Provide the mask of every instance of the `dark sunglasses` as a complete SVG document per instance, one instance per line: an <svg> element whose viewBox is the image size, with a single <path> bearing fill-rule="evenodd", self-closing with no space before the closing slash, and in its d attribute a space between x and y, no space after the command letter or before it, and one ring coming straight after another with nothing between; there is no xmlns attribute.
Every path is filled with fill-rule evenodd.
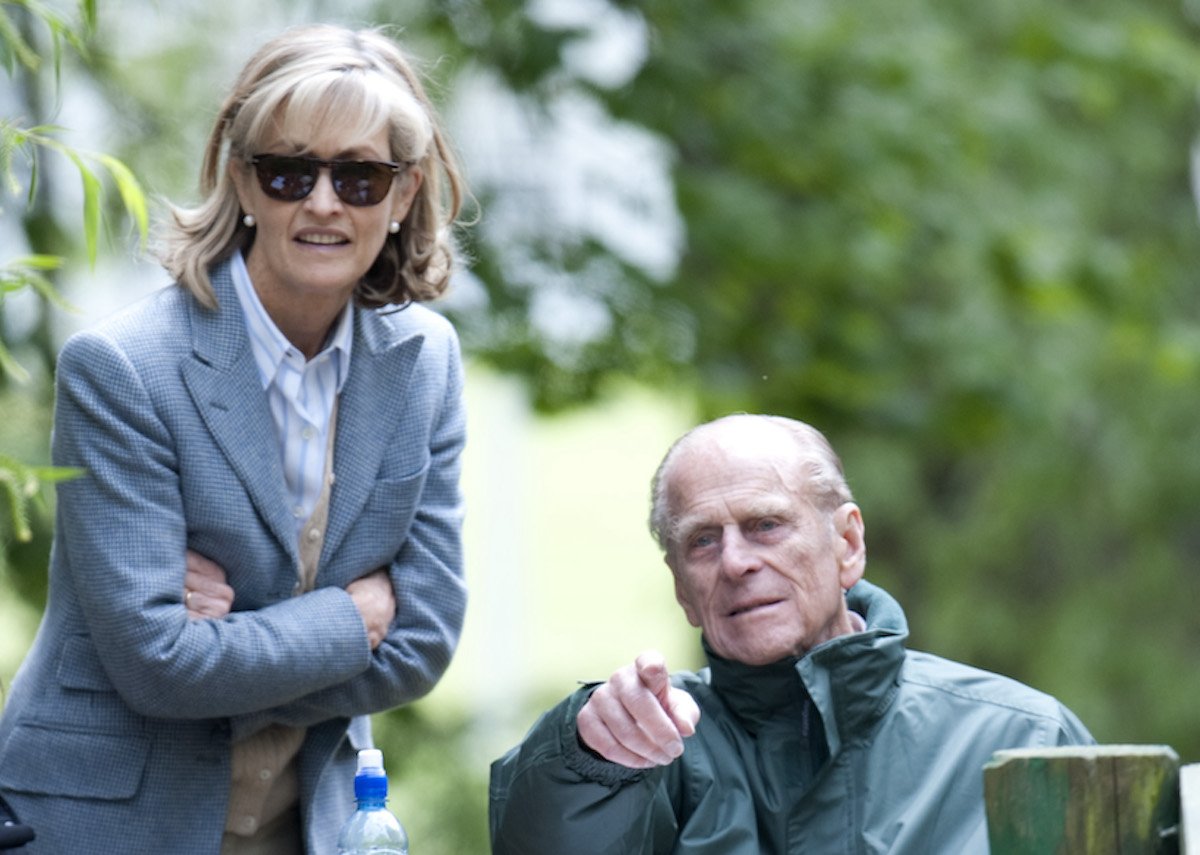
<svg viewBox="0 0 1200 855"><path fill-rule="evenodd" d="M292 202L301 200L308 196L316 186L321 168L329 168L333 188L338 198L347 204L360 207L373 206L383 201L391 187L394 176L412 164L365 160L326 160L314 157L261 154L249 157L249 163L254 166L260 187L267 196L278 201Z"/></svg>

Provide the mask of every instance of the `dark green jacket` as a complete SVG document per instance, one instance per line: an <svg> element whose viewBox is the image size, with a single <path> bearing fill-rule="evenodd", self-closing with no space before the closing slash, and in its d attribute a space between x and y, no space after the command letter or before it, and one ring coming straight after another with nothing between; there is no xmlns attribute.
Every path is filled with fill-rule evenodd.
<svg viewBox="0 0 1200 855"><path fill-rule="evenodd" d="M748 667L708 654L709 669L673 675L673 683L691 693L702 710L697 733L686 741L684 755L668 766L640 772L605 761L579 745L574 719L591 691L583 688L540 718L522 743L491 766L490 821L494 855L833 855L840 853L906 853L931 855L987 852L981 768L996 749L1093 743L1090 734L1073 714L1053 698L1007 678L905 648L907 626L901 607L883 590L862 581L849 593L850 607L866 618L867 630L831 640L800 658L762 667Z"/></svg>

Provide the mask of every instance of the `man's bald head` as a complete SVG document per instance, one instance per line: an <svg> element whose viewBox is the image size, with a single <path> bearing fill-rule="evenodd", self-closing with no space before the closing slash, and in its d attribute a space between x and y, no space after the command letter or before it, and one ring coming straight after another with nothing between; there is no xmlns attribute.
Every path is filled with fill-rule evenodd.
<svg viewBox="0 0 1200 855"><path fill-rule="evenodd" d="M817 509L830 512L853 498L845 478L840 460L822 433L804 422L780 416L735 413L695 427L677 440L666 453L652 480L651 534L670 558L674 522L671 495L672 476L679 466L703 465L704 456L710 454L751 457L772 455L790 463L799 489Z"/></svg>

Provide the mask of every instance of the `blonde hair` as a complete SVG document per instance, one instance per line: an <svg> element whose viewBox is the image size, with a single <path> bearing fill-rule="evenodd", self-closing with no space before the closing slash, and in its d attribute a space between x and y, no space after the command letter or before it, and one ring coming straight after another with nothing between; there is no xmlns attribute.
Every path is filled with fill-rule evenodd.
<svg viewBox="0 0 1200 855"><path fill-rule="evenodd" d="M201 202L196 208L171 207L158 256L168 271L204 305L215 308L216 300L209 274L211 266L252 243L254 232L242 223L239 202L226 163L253 157L270 134L282 132L285 138L305 139L313 128L334 127L358 138L373 135L386 126L393 161L415 163L423 179L399 233L389 234L376 261L354 290L357 303L369 307L434 299L445 291L455 255L452 227L462 207L466 187L433 106L409 60L395 42L378 30L352 30L330 25L311 25L289 29L267 43L246 63L221 109L207 144L200 175Z"/></svg>

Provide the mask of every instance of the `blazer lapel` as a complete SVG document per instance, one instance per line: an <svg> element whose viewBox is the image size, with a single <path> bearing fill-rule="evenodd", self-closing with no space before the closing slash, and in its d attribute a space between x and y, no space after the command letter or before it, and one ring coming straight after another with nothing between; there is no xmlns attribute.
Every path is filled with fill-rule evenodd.
<svg viewBox="0 0 1200 855"><path fill-rule="evenodd" d="M407 402L404 392L425 338L418 334L399 339L391 328L372 311L358 309L356 313L356 334L349 376L340 396L334 453L335 485L332 493L321 564L323 568L361 512L374 486L384 453L396 439Z"/></svg>
<svg viewBox="0 0 1200 855"><path fill-rule="evenodd" d="M183 364L183 378L195 405L216 443L242 482L263 520L288 553L298 561L295 521L288 511L289 506L275 428L250 347L239 303L225 264L213 270L213 282L220 306L214 311L192 304L193 359Z"/></svg>

